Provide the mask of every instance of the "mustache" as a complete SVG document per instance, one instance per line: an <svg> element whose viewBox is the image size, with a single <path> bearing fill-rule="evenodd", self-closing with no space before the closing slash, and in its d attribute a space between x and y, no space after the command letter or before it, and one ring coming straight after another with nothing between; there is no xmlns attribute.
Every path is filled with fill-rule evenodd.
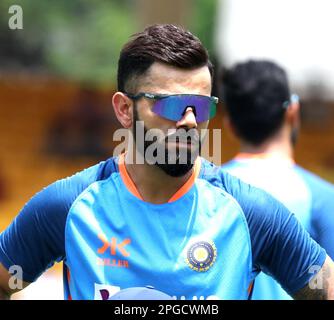
<svg viewBox="0 0 334 320"><path fill-rule="evenodd" d="M197 144L200 142L200 138L197 130L195 129L179 129L174 132L175 133L170 134L165 137L165 142L175 142L188 143Z"/></svg>

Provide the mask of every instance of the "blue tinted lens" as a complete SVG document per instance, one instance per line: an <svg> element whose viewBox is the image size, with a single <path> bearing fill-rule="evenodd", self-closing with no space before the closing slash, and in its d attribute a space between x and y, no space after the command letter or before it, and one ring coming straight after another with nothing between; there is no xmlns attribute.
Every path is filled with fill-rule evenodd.
<svg viewBox="0 0 334 320"><path fill-rule="evenodd" d="M158 99L155 103L153 107L153 112L164 118L175 121L179 121L183 117L185 110L189 107L193 108L197 123L198 122L204 122L210 119L215 116L216 112L216 107L217 99L213 97L204 96L200 95L189 95L185 94L183 95L172 95Z"/></svg>

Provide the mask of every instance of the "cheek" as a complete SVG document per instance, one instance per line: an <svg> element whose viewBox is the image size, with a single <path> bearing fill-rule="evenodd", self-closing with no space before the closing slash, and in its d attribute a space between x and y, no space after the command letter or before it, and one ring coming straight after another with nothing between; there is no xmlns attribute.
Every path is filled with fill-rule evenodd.
<svg viewBox="0 0 334 320"><path fill-rule="evenodd" d="M154 113L152 112L150 107L145 104L141 104L143 105L138 105L137 110L138 119L139 121L143 121L146 128L151 128L154 121Z"/></svg>

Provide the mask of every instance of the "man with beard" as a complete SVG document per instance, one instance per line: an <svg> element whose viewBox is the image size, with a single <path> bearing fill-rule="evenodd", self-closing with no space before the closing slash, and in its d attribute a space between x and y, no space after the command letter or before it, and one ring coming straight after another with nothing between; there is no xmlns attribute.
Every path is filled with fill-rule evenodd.
<svg viewBox="0 0 334 320"><path fill-rule="evenodd" d="M0 235L1 287L5 295L10 293L7 270L14 264L22 267L25 284L33 281L55 261L64 260L64 285L66 299L108 299L121 290L148 286L177 299L248 299L248 289L257 274L264 269L272 273L285 288L297 298L333 298L333 263L322 248L311 239L288 210L267 194L241 182L199 156L199 132L208 126L209 119L215 115L217 98L211 97L212 79L212 68L207 52L199 40L189 32L172 25L153 25L133 37L121 50L118 68L118 91L113 96L112 101L116 116L124 128L136 131L137 120L146 133L143 145L138 141L143 139L134 132L135 140L126 153L108 160L66 179L56 182L33 197L12 224ZM316 277L323 280L324 286L314 289L308 285ZM194 161L185 158L193 155ZM331 271L331 276L321 277Z"/></svg>
<svg viewBox="0 0 334 320"><path fill-rule="evenodd" d="M293 157L293 151L297 138L299 126L299 111L300 107L298 98L295 94L291 95L286 73L282 68L273 62L261 60L256 61L252 60L234 66L223 73L223 93L227 114L224 120L226 125L241 140L241 152L231 161L224 165L223 169L245 181L268 192L287 206L296 216L312 237L326 250L328 255L334 259L334 186L295 164ZM256 279L252 299L292 299L274 279L262 273Z"/></svg>

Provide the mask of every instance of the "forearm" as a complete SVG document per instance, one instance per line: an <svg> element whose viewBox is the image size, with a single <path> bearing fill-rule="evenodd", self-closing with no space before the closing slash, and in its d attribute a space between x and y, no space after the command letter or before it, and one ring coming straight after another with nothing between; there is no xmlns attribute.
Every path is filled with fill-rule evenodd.
<svg viewBox="0 0 334 320"><path fill-rule="evenodd" d="M334 300L334 263L328 256L323 266L317 274L310 280L309 284L299 291L294 295L294 299L303 300Z"/></svg>

